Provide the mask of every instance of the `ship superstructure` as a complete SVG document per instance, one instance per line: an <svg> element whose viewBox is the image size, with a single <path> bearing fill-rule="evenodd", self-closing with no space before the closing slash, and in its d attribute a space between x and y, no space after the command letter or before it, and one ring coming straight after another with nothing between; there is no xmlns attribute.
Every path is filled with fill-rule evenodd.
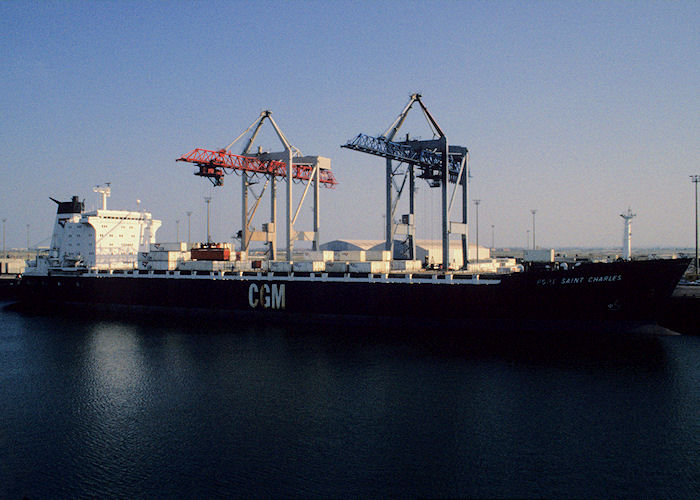
<svg viewBox="0 0 700 500"><path fill-rule="evenodd" d="M29 261L25 273L30 274L57 272L86 272L91 270L126 269L135 269L138 264L139 253L148 252L151 244L156 242L156 233L161 224L160 220L153 219L151 213L143 211L107 210L105 198L109 193L103 195L102 208L90 211L84 211L85 204L76 196L66 203L51 198L58 206L48 255L39 255L35 261Z"/></svg>

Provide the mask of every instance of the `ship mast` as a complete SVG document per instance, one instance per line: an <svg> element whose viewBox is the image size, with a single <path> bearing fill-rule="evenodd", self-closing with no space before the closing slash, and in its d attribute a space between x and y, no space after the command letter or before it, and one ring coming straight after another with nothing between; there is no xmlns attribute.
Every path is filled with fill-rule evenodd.
<svg viewBox="0 0 700 500"><path fill-rule="evenodd" d="M93 191L101 195L102 210L107 210L107 197L110 197L111 193L111 186L110 188L111 183L109 181L103 185L99 185L93 188Z"/></svg>

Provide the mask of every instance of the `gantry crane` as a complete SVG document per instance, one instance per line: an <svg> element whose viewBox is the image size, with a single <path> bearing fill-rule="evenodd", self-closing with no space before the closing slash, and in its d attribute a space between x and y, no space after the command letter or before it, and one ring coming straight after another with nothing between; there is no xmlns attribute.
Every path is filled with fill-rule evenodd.
<svg viewBox="0 0 700 500"><path fill-rule="evenodd" d="M320 219L319 186L333 188L337 183L330 168L331 162L329 158L318 156L303 156L300 150L290 145L288 141L273 119L271 110L264 110L250 126L226 147L220 150L195 149L175 160L194 163L199 168L195 175L207 178L216 186L222 186L224 175L231 173L240 174L242 179L242 212L241 249L247 251L251 241L265 241L269 246L269 257L275 261L277 257L276 232L276 178L287 178L287 208L286 212L287 246L287 259L292 261L293 240L311 240L313 250L318 250L320 243ZM251 155L250 151L265 119L269 120L284 147L284 152L271 153L259 151ZM314 185L314 231L294 231L294 225L312 181ZM263 231L251 231L251 223L253 218L268 185L271 189L271 199L270 222L263 225ZM292 213L292 182L305 183L305 188L296 210ZM231 153L230 150L236 142L246 135L252 129L254 129L240 155ZM252 192L250 178L257 176L264 177L265 181L259 196ZM256 200L250 211L248 205L248 196L250 190ZM292 166L292 176L288 175L288 165Z"/></svg>
<svg viewBox="0 0 700 500"><path fill-rule="evenodd" d="M393 257L393 238L395 234L406 234L408 242L409 259L415 259L415 226L414 217L415 169L418 169L418 177L426 179L431 187L442 187L442 240L443 268L447 270L449 263L449 234L460 234L462 239L463 261L463 268L467 269L468 261L468 183L469 173L467 148L460 146L449 146L447 137L421 100L421 94L415 93L410 96L410 101L384 134L378 137L360 134L341 147L363 152L386 158L386 238L385 249L391 251ZM410 140L407 136L405 141L393 141L411 108L415 103L419 104L429 124L438 138L430 140ZM409 214L404 215L400 223L395 223L394 218L395 211L404 188L407 176L409 181ZM462 222L450 222L449 217L458 186L462 186ZM455 186L448 201L448 187L450 183ZM400 184L395 183L394 177L404 176ZM392 165L394 161L398 162L397 168Z"/></svg>

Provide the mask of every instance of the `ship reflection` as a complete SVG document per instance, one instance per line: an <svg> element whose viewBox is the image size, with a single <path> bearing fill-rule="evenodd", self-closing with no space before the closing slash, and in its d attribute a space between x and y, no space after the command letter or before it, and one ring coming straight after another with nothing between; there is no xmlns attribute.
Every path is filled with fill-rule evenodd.
<svg viewBox="0 0 700 500"><path fill-rule="evenodd" d="M307 324L269 324L265 322L236 319L192 318L157 316L133 314L127 317L121 314L101 312L101 321L94 322L94 313L73 311L67 314L73 320L86 320L92 325L87 374L102 387L120 392L139 385L143 378L145 339L157 337L165 342L164 348L174 367L191 363L189 349L209 336L226 336L254 338L258 336L278 337L298 350L325 350L331 355L341 357L368 349L388 349L397 356L452 358L467 360L500 359L517 364L565 367L658 370L667 362L665 343L674 337L647 335L612 334L597 331L565 332L550 331L480 330L476 331L419 327L395 327L348 324L337 321Z"/></svg>

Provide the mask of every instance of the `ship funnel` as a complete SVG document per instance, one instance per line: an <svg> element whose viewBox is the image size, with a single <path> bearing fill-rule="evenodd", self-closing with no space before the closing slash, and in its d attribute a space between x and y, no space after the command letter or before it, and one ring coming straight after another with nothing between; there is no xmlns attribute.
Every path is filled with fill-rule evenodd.
<svg viewBox="0 0 700 500"><path fill-rule="evenodd" d="M48 198L58 205L57 210L57 214L80 214L84 208L84 204L79 201L79 196L73 196L71 201L66 202L62 202L51 197Z"/></svg>

